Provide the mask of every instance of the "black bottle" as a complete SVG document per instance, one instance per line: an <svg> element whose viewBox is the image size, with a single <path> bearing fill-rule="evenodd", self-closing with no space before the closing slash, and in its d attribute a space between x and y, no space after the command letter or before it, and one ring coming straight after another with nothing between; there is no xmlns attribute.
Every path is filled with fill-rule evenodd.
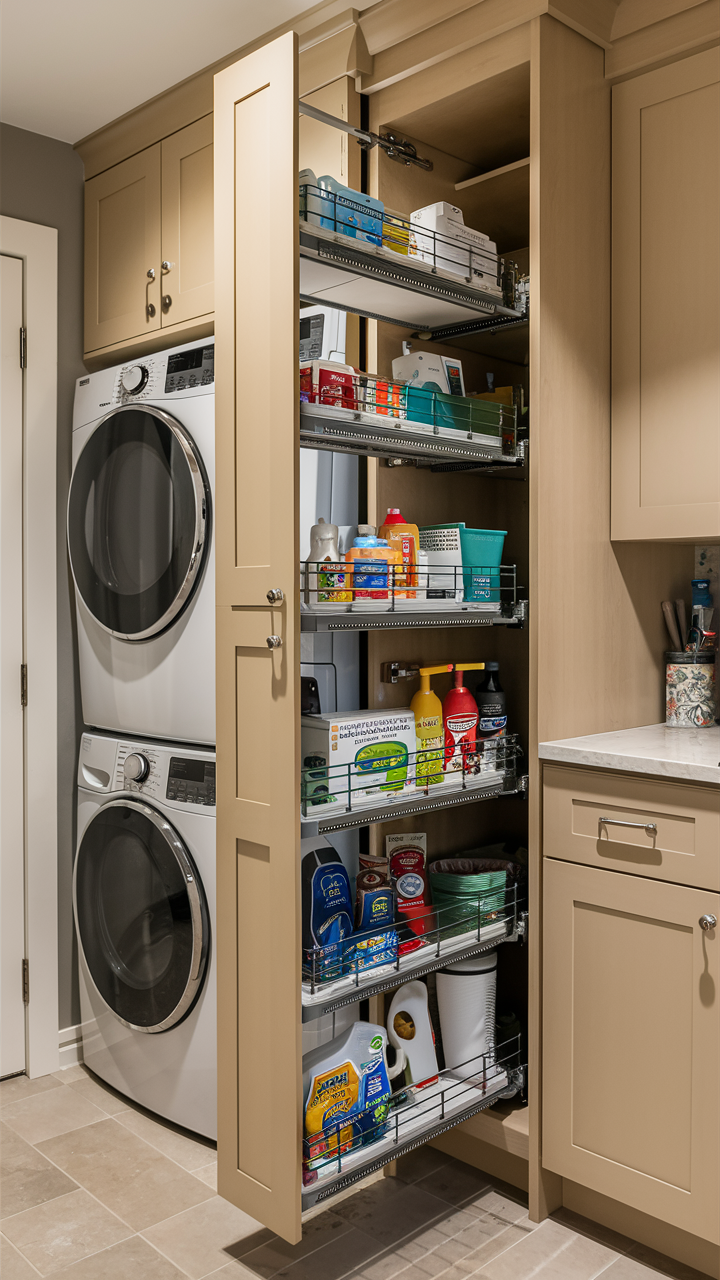
<svg viewBox="0 0 720 1280"><path fill-rule="evenodd" d="M478 706L479 716L477 730L477 738L479 742L505 735L507 722L506 707L506 698L499 679L499 663L490 661L485 663L485 668L481 681L476 688L475 695Z"/></svg>

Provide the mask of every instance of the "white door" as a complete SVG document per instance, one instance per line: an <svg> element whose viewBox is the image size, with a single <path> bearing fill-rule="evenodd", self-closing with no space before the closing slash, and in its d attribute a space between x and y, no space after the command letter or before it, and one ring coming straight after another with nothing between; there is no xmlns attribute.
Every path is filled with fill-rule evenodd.
<svg viewBox="0 0 720 1280"><path fill-rule="evenodd" d="M25 1007L23 1001L23 964L25 933L24 858L24 718L21 697L21 666L23 660L23 545L22 541L23 469L23 378L20 354L21 331L23 324L23 260L2 255L0 264L0 726L0 1077L25 1070Z"/></svg>

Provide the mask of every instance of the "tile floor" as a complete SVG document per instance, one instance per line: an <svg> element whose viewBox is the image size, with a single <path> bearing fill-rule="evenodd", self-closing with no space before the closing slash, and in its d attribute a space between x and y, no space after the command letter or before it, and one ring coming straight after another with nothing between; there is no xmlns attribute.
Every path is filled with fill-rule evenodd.
<svg viewBox="0 0 720 1280"><path fill-rule="evenodd" d="M395 1177L382 1179L307 1221L301 1244L292 1247L216 1195L214 1146L146 1114L77 1066L34 1081L20 1076L0 1083L1 1237L0 1269L3 1280L29 1280L37 1275L79 1280L267 1280L528 1280L648 1280L659 1275L682 1280L702 1280L698 1273L564 1211L538 1226L529 1222L522 1192L490 1182L484 1174L426 1147L401 1159Z"/></svg>

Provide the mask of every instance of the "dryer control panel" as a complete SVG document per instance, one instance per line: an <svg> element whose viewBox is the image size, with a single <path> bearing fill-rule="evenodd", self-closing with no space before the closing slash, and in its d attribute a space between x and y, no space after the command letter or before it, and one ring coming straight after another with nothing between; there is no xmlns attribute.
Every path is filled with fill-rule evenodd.
<svg viewBox="0 0 720 1280"><path fill-rule="evenodd" d="M127 740L86 733L82 737L78 774L79 786L88 790L107 793L118 792L139 794L169 807L192 805L214 810L216 802L216 770L214 754L206 750L154 743L142 740Z"/></svg>
<svg viewBox="0 0 720 1280"><path fill-rule="evenodd" d="M216 768L215 764L207 761L180 756L172 756L169 762L166 799L190 804L215 805L215 780Z"/></svg>

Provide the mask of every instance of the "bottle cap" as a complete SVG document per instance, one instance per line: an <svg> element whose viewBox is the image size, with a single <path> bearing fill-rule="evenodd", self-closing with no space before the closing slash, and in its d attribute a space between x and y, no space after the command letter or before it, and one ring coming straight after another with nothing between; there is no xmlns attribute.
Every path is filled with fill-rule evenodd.
<svg viewBox="0 0 720 1280"><path fill-rule="evenodd" d="M375 527L369 524L358 524L357 528L358 536L363 537L375 536Z"/></svg>
<svg viewBox="0 0 720 1280"><path fill-rule="evenodd" d="M485 664L485 669L488 671L499 671L499 663L492 661L487 661Z"/></svg>

